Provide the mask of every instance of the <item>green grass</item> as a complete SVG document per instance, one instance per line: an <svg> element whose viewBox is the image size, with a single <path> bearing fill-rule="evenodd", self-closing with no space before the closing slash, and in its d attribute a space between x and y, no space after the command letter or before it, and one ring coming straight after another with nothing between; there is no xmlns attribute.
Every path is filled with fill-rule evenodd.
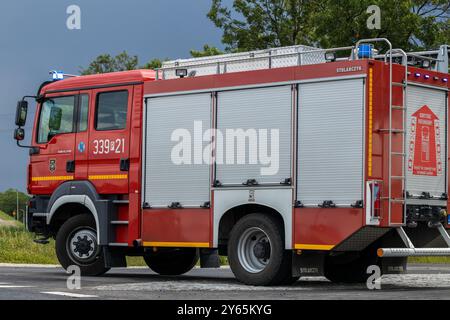
<svg viewBox="0 0 450 320"><path fill-rule="evenodd" d="M54 248L54 242L52 239L48 245L40 245L33 242L34 235L25 231L22 225L18 227L0 227L0 263L12 263L35 264L58 264Z"/></svg>
<svg viewBox="0 0 450 320"><path fill-rule="evenodd" d="M42 245L34 243L33 240L35 236L24 229L22 224L18 223L18 226L0 227L0 263L34 264L52 264L57 265L59 264L55 252L55 241L50 238L50 243L46 245ZM142 257L127 257L128 266L146 266L146 265ZM7 220L3 218L4 214L0 215L0 219Z"/></svg>
<svg viewBox="0 0 450 320"><path fill-rule="evenodd" d="M1 211L0 212L0 219L6 221L11 221L15 219L11 216Z"/></svg>
<svg viewBox="0 0 450 320"><path fill-rule="evenodd" d="M450 257L412 257L408 259L408 263L416 263L421 264L419 263L428 264L450 264Z"/></svg>

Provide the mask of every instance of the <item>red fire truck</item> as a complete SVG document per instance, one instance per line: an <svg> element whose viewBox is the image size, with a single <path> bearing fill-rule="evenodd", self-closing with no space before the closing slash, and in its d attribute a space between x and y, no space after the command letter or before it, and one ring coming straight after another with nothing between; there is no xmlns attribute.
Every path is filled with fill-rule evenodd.
<svg viewBox="0 0 450 320"><path fill-rule="evenodd" d="M250 285L275 285L292 283L302 276L323 275L335 282L366 282L368 266L378 265L384 274L406 272L407 256L450 255L449 219L448 214L448 46L442 46L439 50L413 53L393 48L388 39L369 39L345 48L323 49L299 46L168 62L159 70L142 70L75 77L54 73L54 80L41 85L36 96L26 96L18 103L15 136L18 145L29 149L28 191L33 197L28 206L27 228L41 237L35 241L45 244L50 237L56 239L56 252L62 267L79 266L83 275L101 275L113 267L126 267L126 256L143 256L150 269L162 275L178 275L188 272L200 261L201 267L218 267L218 256L226 256L237 279ZM21 146L28 107L27 99L36 99L37 105L30 146Z"/></svg>

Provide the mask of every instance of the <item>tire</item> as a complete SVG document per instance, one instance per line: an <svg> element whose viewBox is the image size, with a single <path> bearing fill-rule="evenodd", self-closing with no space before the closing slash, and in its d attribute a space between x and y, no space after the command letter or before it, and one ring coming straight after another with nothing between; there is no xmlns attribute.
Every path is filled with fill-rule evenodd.
<svg viewBox="0 0 450 320"><path fill-rule="evenodd" d="M170 276L175 275L181 275L186 273L193 269L197 263L199 259L199 254L197 249L193 248L185 248L181 249L176 249L168 251L162 251L152 254L144 256L144 260L151 270L161 275L166 275Z"/></svg>
<svg viewBox="0 0 450 320"><path fill-rule="evenodd" d="M371 246L360 253L351 254L353 253L345 253L340 256L330 256L326 257L324 269L325 277L332 282L337 283L366 283L371 274L367 274L368 267L372 265L379 265L379 259L376 254L375 246Z"/></svg>
<svg viewBox="0 0 450 320"><path fill-rule="evenodd" d="M97 244L97 234L95 221L91 215L84 214L72 217L63 224L59 230L56 237L56 253L59 261L63 268L67 270L69 266L74 265L80 267L82 276L100 276L107 272L110 268L105 267L105 259L101 248Z"/></svg>
<svg viewBox="0 0 450 320"><path fill-rule="evenodd" d="M244 217L238 221L231 231L228 247L228 257L230 266L235 276L239 281L248 285L263 286L267 286L291 284L298 279L292 276L292 252L285 250L284 235L284 230L282 225L275 217L263 214L256 213Z"/></svg>

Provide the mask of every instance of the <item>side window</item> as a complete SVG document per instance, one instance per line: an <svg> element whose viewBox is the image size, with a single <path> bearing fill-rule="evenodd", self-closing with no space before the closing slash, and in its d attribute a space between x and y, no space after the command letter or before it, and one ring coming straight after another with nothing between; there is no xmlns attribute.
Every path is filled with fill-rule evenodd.
<svg viewBox="0 0 450 320"><path fill-rule="evenodd" d="M37 143L41 144L49 142L56 134L70 133L74 131L74 120L75 100L75 96L65 96L67 97L49 98L44 101L40 110L38 131L37 138Z"/></svg>
<svg viewBox="0 0 450 320"><path fill-rule="evenodd" d="M88 126L89 103L89 96L86 94L84 94L80 96L80 106L78 126L78 132L83 132L87 130Z"/></svg>
<svg viewBox="0 0 450 320"><path fill-rule="evenodd" d="M97 102L95 128L100 131L111 130L118 130L126 128L127 113L128 105L128 91L118 91L116 92L111 92L99 93L97 96Z"/></svg>

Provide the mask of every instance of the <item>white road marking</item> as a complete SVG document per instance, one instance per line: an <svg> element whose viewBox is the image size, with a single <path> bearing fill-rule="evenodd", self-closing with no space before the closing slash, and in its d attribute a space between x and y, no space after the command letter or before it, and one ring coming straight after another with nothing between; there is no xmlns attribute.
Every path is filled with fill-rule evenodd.
<svg viewBox="0 0 450 320"><path fill-rule="evenodd" d="M33 286L16 285L1 285L0 283L0 289L6 289L13 288L11 289L18 288L33 288Z"/></svg>
<svg viewBox="0 0 450 320"><path fill-rule="evenodd" d="M20 268L57 268L62 267L59 265L49 265L31 264L18 264L4 263L0 263L0 267Z"/></svg>
<svg viewBox="0 0 450 320"><path fill-rule="evenodd" d="M42 294L55 295L70 297L77 298L98 298L98 296L96 295L89 295L72 293L64 292L60 292L56 291L54 292L41 292Z"/></svg>

